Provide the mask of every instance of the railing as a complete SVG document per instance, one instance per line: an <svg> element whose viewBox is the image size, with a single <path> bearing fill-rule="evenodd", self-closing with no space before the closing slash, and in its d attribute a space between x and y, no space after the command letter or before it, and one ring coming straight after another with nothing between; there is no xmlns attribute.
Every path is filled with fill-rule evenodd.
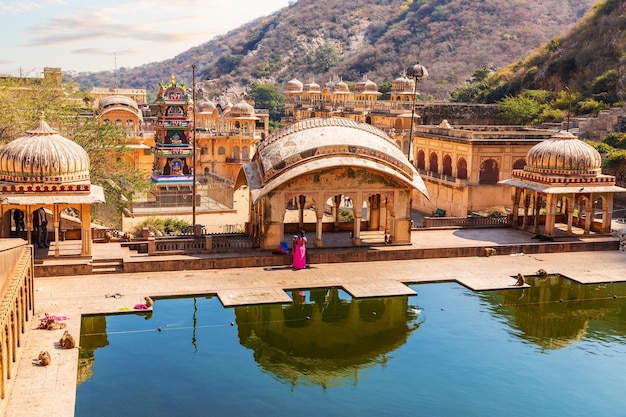
<svg viewBox="0 0 626 417"><path fill-rule="evenodd" d="M511 223L511 215L506 216L478 217L424 217L424 223L423 221L424 228L443 228L447 227L454 228L475 228L501 226L509 226Z"/></svg>
<svg viewBox="0 0 626 417"><path fill-rule="evenodd" d="M212 236L212 245L214 251L220 251L236 249L248 249L257 248L260 246L260 242L258 238L252 237L242 233L235 234L217 234Z"/></svg>
<svg viewBox="0 0 626 417"><path fill-rule="evenodd" d="M161 253L166 252L174 252L197 253L205 250L205 237L193 238L168 238L155 240L155 245L156 251Z"/></svg>

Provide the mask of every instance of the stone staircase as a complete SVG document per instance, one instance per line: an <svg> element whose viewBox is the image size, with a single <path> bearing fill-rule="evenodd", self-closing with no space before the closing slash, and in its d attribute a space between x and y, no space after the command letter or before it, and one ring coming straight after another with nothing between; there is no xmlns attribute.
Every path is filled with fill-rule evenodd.
<svg viewBox="0 0 626 417"><path fill-rule="evenodd" d="M115 259L93 259L92 264L92 274L110 274L119 273L123 272L123 263L124 263L122 258Z"/></svg>

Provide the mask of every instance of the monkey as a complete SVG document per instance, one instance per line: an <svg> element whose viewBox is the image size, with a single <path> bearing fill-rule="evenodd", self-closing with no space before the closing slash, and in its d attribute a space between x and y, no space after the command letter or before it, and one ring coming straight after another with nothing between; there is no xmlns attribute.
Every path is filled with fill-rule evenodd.
<svg viewBox="0 0 626 417"><path fill-rule="evenodd" d="M44 328L48 330L53 330L62 329L66 327L66 323L60 323L56 322L53 318L49 318L45 323L43 327Z"/></svg>
<svg viewBox="0 0 626 417"><path fill-rule="evenodd" d="M61 338L59 342L59 345L63 348L68 349L72 349L76 347L76 342L73 336L66 330Z"/></svg>
<svg viewBox="0 0 626 417"><path fill-rule="evenodd" d="M525 281L524 276L520 273L518 273L517 278L517 282L516 280L515 286L523 286L525 285Z"/></svg>
<svg viewBox="0 0 626 417"><path fill-rule="evenodd" d="M145 299L145 305L149 308L151 308L153 305L153 301L151 297L147 296L143 299Z"/></svg>
<svg viewBox="0 0 626 417"><path fill-rule="evenodd" d="M496 255L496 249L494 248L484 248L484 252L485 256L490 257L488 256Z"/></svg>
<svg viewBox="0 0 626 417"><path fill-rule="evenodd" d="M542 276L546 276L548 275L547 271L543 269L539 269L536 273L537 275Z"/></svg>
<svg viewBox="0 0 626 417"><path fill-rule="evenodd" d="M46 366L50 365L51 361L51 358L48 352L46 351L41 351L38 357L40 367L41 366Z"/></svg>

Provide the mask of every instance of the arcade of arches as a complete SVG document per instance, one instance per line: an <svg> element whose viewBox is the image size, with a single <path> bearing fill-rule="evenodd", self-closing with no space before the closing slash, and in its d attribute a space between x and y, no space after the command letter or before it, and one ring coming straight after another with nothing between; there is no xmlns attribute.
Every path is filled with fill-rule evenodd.
<svg viewBox="0 0 626 417"><path fill-rule="evenodd" d="M354 221L352 225L352 244L361 245L360 234L364 227L368 230L384 230L392 243L410 243L411 217L411 196L414 189L427 197L427 193L420 176L391 138L373 126L341 118L314 118L290 125L274 133L261 143L252 161L244 166L239 176L236 187L247 182L251 192L250 233L260 238L262 248L277 248L284 239L284 215L288 204L295 201L300 209L299 221L302 225L304 208L310 206L315 207L315 247L322 247L323 219L326 211L333 211L333 221L329 228L334 231L338 226L338 209L342 201L349 201L354 213ZM368 222L362 222L364 204L368 211ZM327 200L331 202L330 207L326 205Z"/></svg>

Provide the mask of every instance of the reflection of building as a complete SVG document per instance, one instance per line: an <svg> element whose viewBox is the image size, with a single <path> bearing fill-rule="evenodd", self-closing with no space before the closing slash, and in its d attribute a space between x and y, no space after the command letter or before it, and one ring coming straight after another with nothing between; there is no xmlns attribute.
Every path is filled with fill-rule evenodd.
<svg viewBox="0 0 626 417"><path fill-rule="evenodd" d="M93 316L82 316L81 321L81 334L78 369L77 386L86 381L92 376L93 372L94 353L98 349L109 345L106 329L106 316L102 315L97 315Z"/></svg>
<svg viewBox="0 0 626 417"><path fill-rule="evenodd" d="M517 328L522 332L519 336L546 349L559 349L583 338L589 330L590 323L596 320L602 320L604 326L595 330L604 333L626 335L623 318L626 305L626 288L623 284L599 285L582 285L557 275L550 275L545 277L526 277L530 287L523 290L510 290L496 292L504 297L503 306L512 306L511 319Z"/></svg>
<svg viewBox="0 0 626 417"><path fill-rule="evenodd" d="M358 371L384 362L387 355L405 343L410 333L420 325L409 310L408 297L394 297L382 299L345 300L340 298L337 289L325 290L310 290L310 301L306 302L306 293L295 291L293 305L251 306L234 308L241 344L253 350L255 359L263 369L294 385L320 385L325 388L359 381Z"/></svg>

